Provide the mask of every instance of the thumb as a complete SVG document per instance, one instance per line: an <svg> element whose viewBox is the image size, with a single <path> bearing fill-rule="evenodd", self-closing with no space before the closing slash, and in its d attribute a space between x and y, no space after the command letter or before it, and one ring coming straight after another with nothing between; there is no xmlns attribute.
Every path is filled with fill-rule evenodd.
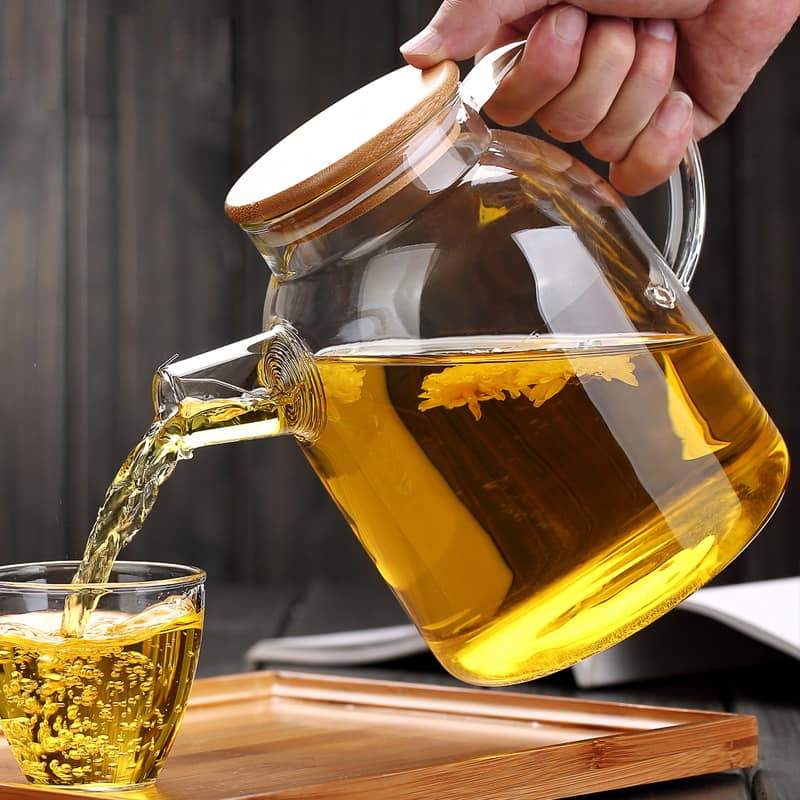
<svg viewBox="0 0 800 800"><path fill-rule="evenodd" d="M409 64L421 68L426 68L446 59L463 60L473 56L492 39L497 30L504 25L539 10L547 5L547 0L444 0L431 21L423 30L399 48Z"/></svg>

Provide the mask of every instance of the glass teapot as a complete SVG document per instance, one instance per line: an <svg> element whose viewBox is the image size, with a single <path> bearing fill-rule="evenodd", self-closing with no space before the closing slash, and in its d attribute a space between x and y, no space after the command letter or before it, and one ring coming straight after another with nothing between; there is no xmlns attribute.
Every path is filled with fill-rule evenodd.
<svg viewBox="0 0 800 800"><path fill-rule="evenodd" d="M407 66L369 84L323 112L273 148L243 175L228 195L226 213L243 227L270 267L262 334L161 368L154 382L157 413L182 417L186 446L292 434L357 536L439 660L456 678L487 686L524 681L563 668L621 640L663 614L717 573L747 545L775 509L787 481L788 457L781 435L687 294L705 226L702 171L694 145L671 182L671 228L663 257L609 184L558 148L517 133L487 130L478 113L522 49L517 42L487 56L459 85L457 65L448 61L422 73Z"/></svg>

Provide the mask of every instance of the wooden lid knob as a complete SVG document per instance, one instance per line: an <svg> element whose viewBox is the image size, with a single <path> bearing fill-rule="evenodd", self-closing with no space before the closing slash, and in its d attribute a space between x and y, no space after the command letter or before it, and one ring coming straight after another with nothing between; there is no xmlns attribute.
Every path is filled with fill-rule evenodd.
<svg viewBox="0 0 800 800"><path fill-rule="evenodd" d="M226 197L225 212L232 220L240 225L268 220L299 207L361 172L399 145L432 116L456 91L459 78L458 67L453 61L445 61L423 72L408 65L396 70L357 90L316 115L267 151L237 181Z"/></svg>

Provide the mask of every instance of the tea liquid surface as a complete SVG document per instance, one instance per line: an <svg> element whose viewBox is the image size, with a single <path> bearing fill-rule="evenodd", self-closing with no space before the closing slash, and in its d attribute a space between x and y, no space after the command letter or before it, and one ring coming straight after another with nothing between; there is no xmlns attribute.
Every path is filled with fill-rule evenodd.
<svg viewBox="0 0 800 800"><path fill-rule="evenodd" d="M588 340L526 337L429 341L429 353L402 355L403 343L380 342L320 352L317 361L325 388L328 412L324 434L306 454L380 571L408 609L437 657L457 677L477 684L502 684L527 680L562 668L614 643L648 623L721 570L742 549L771 513L783 490L788 467L786 445L715 336L670 338L637 335Z"/></svg>

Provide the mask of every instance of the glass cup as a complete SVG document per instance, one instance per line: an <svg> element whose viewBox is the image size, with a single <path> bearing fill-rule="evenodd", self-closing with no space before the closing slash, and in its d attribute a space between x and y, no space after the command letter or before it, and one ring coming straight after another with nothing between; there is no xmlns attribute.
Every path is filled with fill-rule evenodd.
<svg viewBox="0 0 800 800"><path fill-rule="evenodd" d="M0 725L27 780L38 785L78 787L96 791L138 788L154 781L162 768L181 723L197 666L203 622L205 572L196 568L159 563L115 562L109 583L76 586L70 583L78 562L66 561L0 566ZM65 600L78 588L97 602L82 636L69 639L60 633Z"/></svg>

